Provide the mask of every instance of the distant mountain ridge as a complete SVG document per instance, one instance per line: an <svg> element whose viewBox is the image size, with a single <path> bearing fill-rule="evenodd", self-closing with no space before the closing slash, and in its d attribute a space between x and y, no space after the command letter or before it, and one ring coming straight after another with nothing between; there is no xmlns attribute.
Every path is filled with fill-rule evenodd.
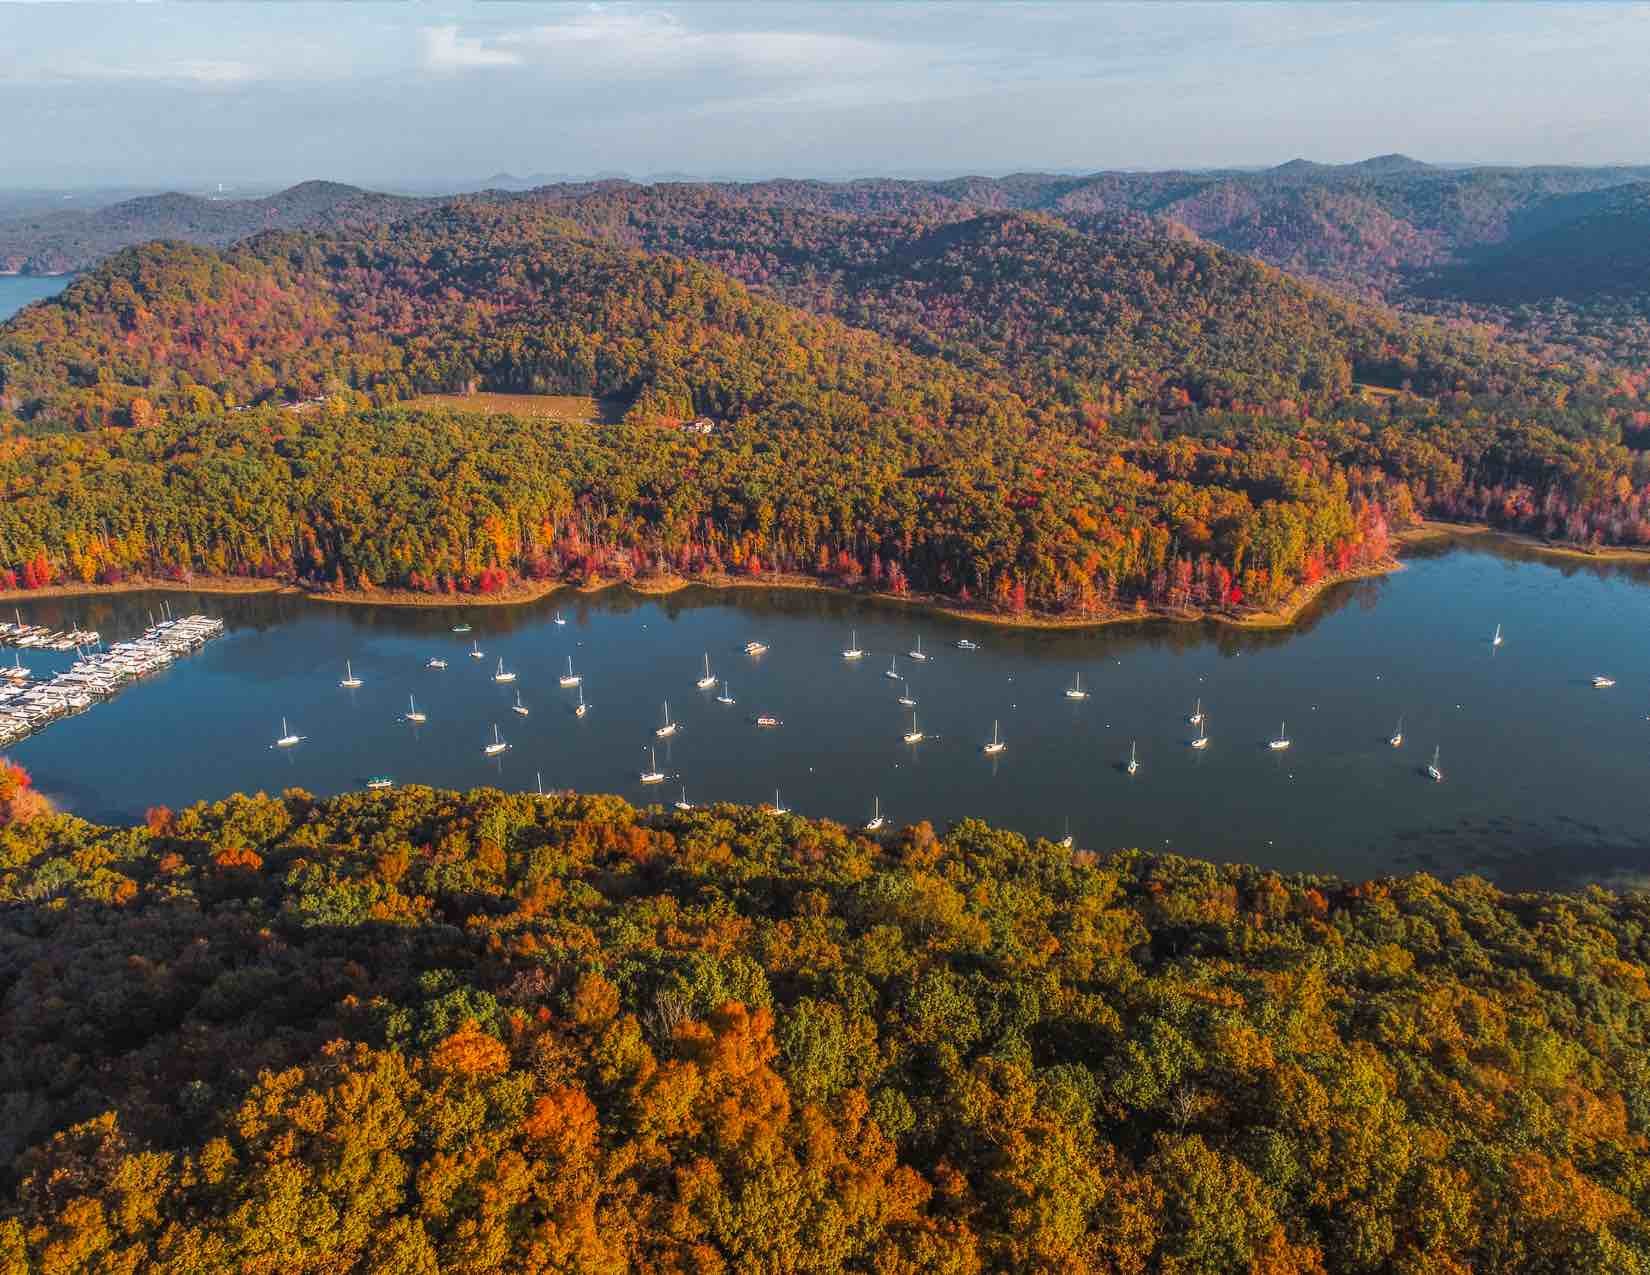
<svg viewBox="0 0 1650 1275"><path fill-rule="evenodd" d="M241 199L220 199L173 192L138 197L89 212L62 211L0 223L0 270L9 273L60 273L82 270L118 249L158 238L222 247L264 230L314 228L385 222L419 211L437 201L379 193L337 182L312 180L265 197Z"/></svg>

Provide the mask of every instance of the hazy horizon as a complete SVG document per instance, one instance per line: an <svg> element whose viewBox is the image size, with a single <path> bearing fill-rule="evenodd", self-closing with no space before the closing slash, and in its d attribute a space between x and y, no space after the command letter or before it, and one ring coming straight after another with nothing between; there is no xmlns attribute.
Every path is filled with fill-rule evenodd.
<svg viewBox="0 0 1650 1275"><path fill-rule="evenodd" d="M386 189L468 185L496 173L676 175L733 180L1271 167L1297 157L1338 164L1396 151L1444 166L1645 164L1643 67L1650 64L1650 5L1114 4L933 5L579 4L134 4L71 0L66 3L0 5L0 107L12 122L5 185L14 188L202 187L216 182L275 189L315 177Z"/></svg>

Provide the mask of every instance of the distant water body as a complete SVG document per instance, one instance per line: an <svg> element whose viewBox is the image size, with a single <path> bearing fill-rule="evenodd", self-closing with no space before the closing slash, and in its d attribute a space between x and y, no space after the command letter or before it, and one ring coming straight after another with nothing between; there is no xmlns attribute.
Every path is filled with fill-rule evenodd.
<svg viewBox="0 0 1650 1275"><path fill-rule="evenodd" d="M49 276L25 276L5 275L0 277L0 323L31 302L53 296L62 291L73 280L69 275Z"/></svg>
<svg viewBox="0 0 1650 1275"><path fill-rule="evenodd" d="M1399 574L1334 588L1294 631L1248 632L1213 625L1127 624L1085 634L994 630L820 592L690 590L656 599L614 590L510 608L393 608L325 605L297 597L169 597L172 608L224 615L229 634L175 667L16 746L11 752L64 807L93 819L139 819L147 807L295 786L323 795L361 787L371 774L460 789L483 785L612 791L638 803L771 802L775 788L798 813L862 823L876 798L893 824L978 816L1028 834L1059 838L1068 826L1081 848L1135 847L1361 878L1390 872L1481 873L1511 887L1650 880L1650 580L1640 568L1551 561L1468 542L1413 557ZM26 605L23 618L64 628L79 620L117 639L141 629L160 596L130 595ZM592 710L575 718L576 692L557 684L570 656ZM1188 718L1201 700L1210 746L1194 751ZM289 750L271 748L284 716L305 742ZM908 688L925 741L905 744L912 714L896 700ZM996 720L1008 749L996 760L981 753ZM64 666L64 657L24 652L23 661L43 671ZM419 727L400 721L410 694L429 720ZM499 758L482 755L495 726L511 747ZM680 733L656 737L667 699ZM639 783L655 749L664 784ZM1437 748L1445 782L1430 783L1424 769ZM717 688L696 689L707 651ZM364 686L340 689L346 657ZM1132 778L1122 768L1133 742L1142 766ZM841 658L854 629L863 659ZM1088 700L1064 696L1079 672ZM771 648L755 658L742 649L754 637ZM1592 689L1596 672L1618 679L1610 690ZM1293 741L1286 751L1266 746L1282 730ZM756 714L779 717L781 727L757 728ZM500 658L516 681L494 682ZM735 705L716 702L725 677ZM1404 746L1388 744L1402 715Z"/></svg>

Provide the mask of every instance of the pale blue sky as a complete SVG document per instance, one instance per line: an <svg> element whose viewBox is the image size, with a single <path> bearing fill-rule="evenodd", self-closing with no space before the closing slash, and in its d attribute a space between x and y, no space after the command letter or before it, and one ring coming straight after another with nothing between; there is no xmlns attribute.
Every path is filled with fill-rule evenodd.
<svg viewBox="0 0 1650 1275"><path fill-rule="evenodd" d="M1441 162L1650 163L1650 6L1597 4L1125 4L499 3L98 3L0 3L0 184L282 182L317 176L380 185L481 178L494 172L685 172L724 176L987 173L1025 170L1273 164L1300 155L1333 163L1394 150Z"/></svg>

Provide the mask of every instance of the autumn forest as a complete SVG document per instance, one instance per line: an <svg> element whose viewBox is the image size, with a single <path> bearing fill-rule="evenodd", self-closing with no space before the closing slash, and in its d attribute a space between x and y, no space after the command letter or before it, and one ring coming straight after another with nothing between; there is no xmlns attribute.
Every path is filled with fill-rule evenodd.
<svg viewBox="0 0 1650 1275"><path fill-rule="evenodd" d="M58 811L0 758L0 1275L136 1272L1056 1272L1295 1275L1650 1270L1650 897L1636 893L1508 894L1476 878L1346 881L1024 838L974 821L867 834L762 808L636 809L611 796L403 788L387 794L240 796L110 828ZM560 585L792 576L1010 617L1087 621L1128 613L1242 616L1282 607L1324 581L1390 565L1399 534L1429 517L1486 525L1576 547L1650 546L1650 419L1641 188L1540 171L1518 178L1421 175L1392 158L1383 169L1211 180L1164 174L927 183L594 184L415 201L308 183L265 211L153 201L138 212L197 232L138 241L116 217L53 220L5 259L85 267L64 291L0 324L0 592L228 576L327 592L516 596ZM471 409L489 394L589 399L584 419Z"/></svg>

